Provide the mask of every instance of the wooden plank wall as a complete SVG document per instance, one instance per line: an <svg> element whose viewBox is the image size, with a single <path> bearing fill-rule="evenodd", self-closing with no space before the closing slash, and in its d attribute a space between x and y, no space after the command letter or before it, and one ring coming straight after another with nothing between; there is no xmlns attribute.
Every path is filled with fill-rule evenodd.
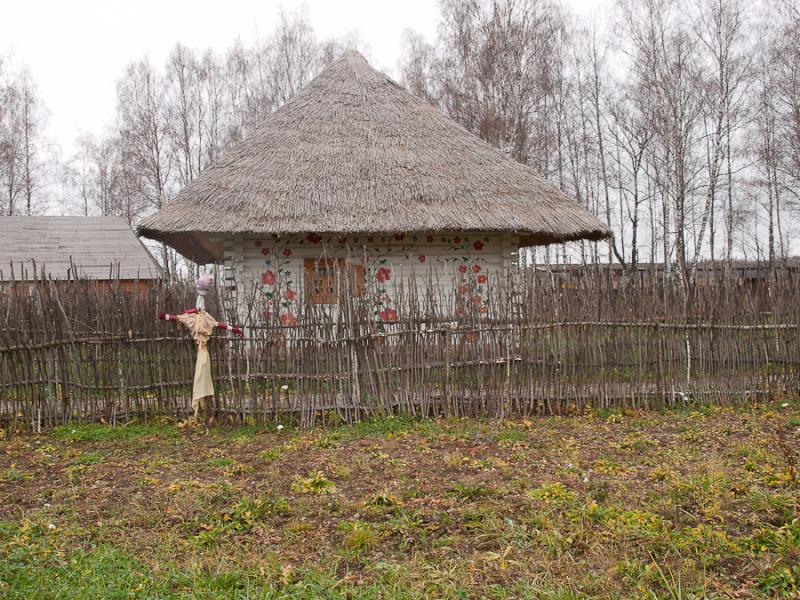
<svg viewBox="0 0 800 600"><path fill-rule="evenodd" d="M454 302L453 291L467 287L471 298L479 294L487 312L493 308L488 304L489 290L494 280L509 269L516 258L516 237L489 233L477 234L444 233L436 234L366 235L345 237L325 236L300 236L230 237L225 242L225 268L228 297L247 326L258 325L264 312L273 312L269 308L249 313L243 310L242 305L251 305L260 299L268 303L276 296L281 297L279 305L273 308L285 316L296 317L297 307L305 302L305 280L304 263L306 259L344 258L364 267L366 295L376 299L376 314L394 310L411 288L419 291L417 302L434 301L440 305ZM468 282L477 283L480 278L481 284L466 286ZM329 312L335 312L335 307L328 307Z"/></svg>

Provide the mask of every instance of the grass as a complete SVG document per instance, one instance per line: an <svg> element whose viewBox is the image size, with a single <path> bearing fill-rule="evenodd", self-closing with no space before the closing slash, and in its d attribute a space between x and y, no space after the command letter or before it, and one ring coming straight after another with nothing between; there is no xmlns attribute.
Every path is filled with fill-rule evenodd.
<svg viewBox="0 0 800 600"><path fill-rule="evenodd" d="M800 592L800 495L787 461L800 447L800 406L779 404L752 409L700 409L650 412L606 411L576 416L510 420L502 423L475 419L429 420L406 418L373 419L356 425L311 431L261 426L205 432L165 420L114 427L87 425L61 427L51 433L0 441L4 467L0 472L0 598L410 598L647 598L796 597ZM784 450L775 443L775 432L781 432Z"/></svg>
<svg viewBox="0 0 800 600"><path fill-rule="evenodd" d="M145 437L174 437L176 433L174 425L164 418L146 423L131 423L115 427L111 427L101 424L79 424L56 427L52 434L55 439L76 442L98 442L114 440L128 440Z"/></svg>

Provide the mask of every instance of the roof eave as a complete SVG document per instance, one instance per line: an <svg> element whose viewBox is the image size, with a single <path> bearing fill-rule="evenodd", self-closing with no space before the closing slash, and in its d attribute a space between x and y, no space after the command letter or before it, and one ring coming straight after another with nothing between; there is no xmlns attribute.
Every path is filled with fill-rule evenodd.
<svg viewBox="0 0 800 600"><path fill-rule="evenodd" d="M200 264L205 264L222 261L224 257L224 249L222 243L211 239L208 233L202 232L167 232L140 226L137 230L137 235L161 242L171 247L186 258Z"/></svg>
<svg viewBox="0 0 800 600"><path fill-rule="evenodd" d="M218 238L227 235L301 235L309 233L325 233L335 235L352 235L352 231L286 231L278 232L254 231L248 230L224 232L178 231L164 231L142 226L137 229L137 234L166 244L173 248L185 257L199 264L205 264L222 261L224 257L224 248ZM600 241L614 237L608 228L600 227L592 230L577 230L560 234L549 232L518 230L496 230L495 233L506 233L519 235L519 247L541 246L581 240L592 241ZM441 229L404 230L403 233L426 233L434 231L475 232L479 230L452 227ZM357 234L389 234L402 232L400 230L370 231L357 232ZM481 228L481 232L494 231Z"/></svg>

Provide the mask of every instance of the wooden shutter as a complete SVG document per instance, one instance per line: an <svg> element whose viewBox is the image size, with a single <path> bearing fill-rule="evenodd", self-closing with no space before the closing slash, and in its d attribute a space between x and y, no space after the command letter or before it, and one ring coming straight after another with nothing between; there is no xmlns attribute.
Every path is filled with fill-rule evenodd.
<svg viewBox="0 0 800 600"><path fill-rule="evenodd" d="M363 295L365 291L365 267L361 264L353 264L351 268L352 286L352 294L357 297L359 297Z"/></svg>
<svg viewBox="0 0 800 600"><path fill-rule="evenodd" d="M337 304L340 280L347 263L344 258L322 258L320 259L305 259L304 263L306 284L306 295L313 304ZM365 270L363 265L355 264L351 266L351 293L355 296L363 295L365 288Z"/></svg>

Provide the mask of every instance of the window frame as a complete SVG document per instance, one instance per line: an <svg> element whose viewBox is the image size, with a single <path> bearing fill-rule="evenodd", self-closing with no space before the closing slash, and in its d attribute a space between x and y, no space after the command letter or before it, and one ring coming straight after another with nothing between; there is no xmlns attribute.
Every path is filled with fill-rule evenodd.
<svg viewBox="0 0 800 600"><path fill-rule="evenodd" d="M349 265L351 294L355 298L363 295L365 291L365 269L363 264L353 262L344 257L319 257L317 258L306 258L303 265L305 285L305 294L309 302L316 305L338 305L341 291L339 283L341 277ZM324 269L324 274L320 277L319 272Z"/></svg>

